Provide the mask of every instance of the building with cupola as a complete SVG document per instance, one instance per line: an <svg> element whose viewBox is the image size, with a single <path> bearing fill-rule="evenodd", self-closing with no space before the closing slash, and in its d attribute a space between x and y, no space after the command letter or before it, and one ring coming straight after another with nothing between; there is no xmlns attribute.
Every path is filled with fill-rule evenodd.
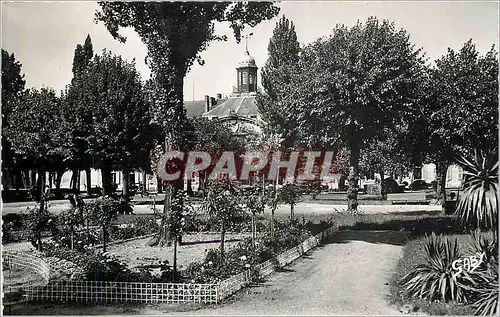
<svg viewBox="0 0 500 317"><path fill-rule="evenodd" d="M236 67L236 81L231 94L225 94L217 93L216 97L206 96L204 100L194 101L185 101L184 104L188 117L201 116L213 120L229 123L235 133L247 131L250 129L256 132L261 132L262 120L257 107L256 96L258 89L258 79L257 74L258 68L253 57L246 49L241 60Z"/></svg>

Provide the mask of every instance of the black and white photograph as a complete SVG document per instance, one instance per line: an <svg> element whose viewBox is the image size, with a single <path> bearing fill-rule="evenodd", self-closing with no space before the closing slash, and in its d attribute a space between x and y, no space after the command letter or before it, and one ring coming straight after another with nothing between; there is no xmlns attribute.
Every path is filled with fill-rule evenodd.
<svg viewBox="0 0 500 317"><path fill-rule="evenodd" d="M1 207L2 315L45 315L314 316L386 316L499 315L498 242L499 150L499 1L195 1L1 1Z"/></svg>

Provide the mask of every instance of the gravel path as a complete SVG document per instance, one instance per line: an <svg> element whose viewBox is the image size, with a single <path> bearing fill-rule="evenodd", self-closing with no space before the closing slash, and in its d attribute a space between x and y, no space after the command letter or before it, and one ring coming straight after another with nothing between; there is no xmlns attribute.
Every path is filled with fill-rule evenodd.
<svg viewBox="0 0 500 317"><path fill-rule="evenodd" d="M396 262L401 255L402 246L382 243L394 240L394 235L399 233L388 232L344 231L339 233L332 242L318 248L309 255L288 267L286 271L273 275L264 285L247 289L234 300L215 308L208 308L184 313L188 315L194 314L199 315L402 315L395 307L390 307L386 300L388 289L387 283L394 270Z"/></svg>

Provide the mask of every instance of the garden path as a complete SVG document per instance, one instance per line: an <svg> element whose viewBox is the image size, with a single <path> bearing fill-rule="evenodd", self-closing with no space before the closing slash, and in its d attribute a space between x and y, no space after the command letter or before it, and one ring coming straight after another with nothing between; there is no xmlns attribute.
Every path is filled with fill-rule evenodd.
<svg viewBox="0 0 500 317"><path fill-rule="evenodd" d="M281 272L272 276L262 285L246 289L234 299L213 308L206 308L195 311L184 312L188 315L326 315L402 315L396 307L391 307L386 300L389 290L387 281L394 272L396 263L402 253L402 244L406 237L405 233L382 231L341 231L330 242L316 249ZM184 314L178 311L174 314Z"/></svg>

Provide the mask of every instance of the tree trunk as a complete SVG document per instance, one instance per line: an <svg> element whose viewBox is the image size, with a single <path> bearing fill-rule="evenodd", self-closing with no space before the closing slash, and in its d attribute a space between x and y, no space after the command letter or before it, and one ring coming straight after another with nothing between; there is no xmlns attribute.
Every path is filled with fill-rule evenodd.
<svg viewBox="0 0 500 317"><path fill-rule="evenodd" d="M192 179L187 179L187 193L189 196L193 196L194 192L193 194L192 183Z"/></svg>
<svg viewBox="0 0 500 317"><path fill-rule="evenodd" d="M62 181L62 177L64 173L64 171L57 171L56 173L55 186L57 191L61 190L60 189L60 186Z"/></svg>
<svg viewBox="0 0 500 317"><path fill-rule="evenodd" d="M77 170L76 183L76 193L78 194L80 193L81 183L81 174L79 169Z"/></svg>
<svg viewBox="0 0 500 317"><path fill-rule="evenodd" d="M198 175L199 175L199 186L198 190L202 192L202 197L205 198L206 196L206 175L205 171L200 171Z"/></svg>
<svg viewBox="0 0 500 317"><path fill-rule="evenodd" d="M49 188L52 189L53 185L54 172L53 174L53 172L49 172Z"/></svg>
<svg viewBox="0 0 500 317"><path fill-rule="evenodd" d="M73 192L76 193L77 193L78 188L77 186L78 182L77 178L78 178L79 171L78 169L74 169L72 170L71 187Z"/></svg>
<svg viewBox="0 0 500 317"><path fill-rule="evenodd" d="M91 195L91 187L92 189L91 180L91 170L90 166L86 166L85 168L86 178L86 190L88 195Z"/></svg>
<svg viewBox="0 0 500 317"><path fill-rule="evenodd" d="M350 162L348 180L349 185L347 194L348 202L348 211L353 213L357 213L358 201L357 197L359 188L358 187L358 182L359 178L358 174L359 154L359 148L357 144L353 144L350 148L351 151Z"/></svg>
<svg viewBox="0 0 500 317"><path fill-rule="evenodd" d="M31 180L30 183L30 188L34 189L36 186L36 174L35 170L31 170L30 179Z"/></svg>
<svg viewBox="0 0 500 317"><path fill-rule="evenodd" d="M14 172L15 174L15 189L17 193L22 186L22 179L21 170L18 168L16 168Z"/></svg>
<svg viewBox="0 0 500 317"><path fill-rule="evenodd" d="M74 227L72 226L70 227L71 235L71 250L74 250Z"/></svg>
<svg viewBox="0 0 500 317"><path fill-rule="evenodd" d="M294 204L290 204L290 213L291 211L290 217L290 221L293 221L294 219Z"/></svg>
<svg viewBox="0 0 500 317"><path fill-rule="evenodd" d="M252 247L255 248L256 233L255 216L256 218L255 213L252 213L252 219L251 217L252 224L251 222L252 230Z"/></svg>
<svg viewBox="0 0 500 317"><path fill-rule="evenodd" d="M122 196L126 198L127 200L129 197L130 179L130 171L128 168L124 168L122 171Z"/></svg>
<svg viewBox="0 0 500 317"><path fill-rule="evenodd" d="M102 230L103 246L103 252L106 252L107 247L106 244L106 226L104 223L102 226Z"/></svg>
<svg viewBox="0 0 500 317"><path fill-rule="evenodd" d="M102 188L102 192L103 196L110 195L112 194L111 174L111 170L109 165L106 161L106 163L102 164L101 168Z"/></svg>
<svg viewBox="0 0 500 317"><path fill-rule="evenodd" d="M224 221L222 221L221 226L221 236L220 249L221 259L220 257L221 263L219 264L223 265L224 261L224 252L225 240L225 236L226 230Z"/></svg>
<svg viewBox="0 0 500 317"><path fill-rule="evenodd" d="M274 236L275 232L274 227L274 219L275 209L274 207L271 211L271 230L270 234L271 238L271 241L274 242Z"/></svg>
<svg viewBox="0 0 500 317"><path fill-rule="evenodd" d="M443 162L438 162L436 169L437 192L437 196L439 201L441 201L442 215L444 215L446 210L446 190L445 192L446 180L447 164Z"/></svg>
<svg viewBox="0 0 500 317"><path fill-rule="evenodd" d="M169 214L172 208L172 192L173 190L171 184L167 184L166 191L164 201L162 219L161 226L159 231L157 235L150 240L147 244L150 246L162 246L166 245L169 241L168 240L168 235L167 222L169 218Z"/></svg>
<svg viewBox="0 0 500 317"><path fill-rule="evenodd" d="M163 180L159 177L157 177L157 193L161 193L163 192L163 188L162 184Z"/></svg>
<svg viewBox="0 0 500 317"><path fill-rule="evenodd" d="M147 190L147 174L145 170L142 170L142 186L141 191L142 195L145 195Z"/></svg>
<svg viewBox="0 0 500 317"><path fill-rule="evenodd" d="M22 179L23 183L23 188L30 188L30 181L29 174L29 170L25 170L21 172Z"/></svg>
<svg viewBox="0 0 500 317"><path fill-rule="evenodd" d="M39 169L39 179L38 184L39 182L40 198L39 200L40 204L40 212L43 212L45 209L45 202L46 198L45 195L45 191L46 177L45 172L42 168L40 171Z"/></svg>
<svg viewBox="0 0 500 317"><path fill-rule="evenodd" d="M379 173L381 178L381 182L380 187L381 195L382 199L386 200L387 198L387 194L384 182L383 181L385 177L384 171L382 168Z"/></svg>
<svg viewBox="0 0 500 317"><path fill-rule="evenodd" d="M173 244L174 244L173 253L174 251L173 258L173 278L172 282L174 283L176 282L177 264L177 239L174 239Z"/></svg>

